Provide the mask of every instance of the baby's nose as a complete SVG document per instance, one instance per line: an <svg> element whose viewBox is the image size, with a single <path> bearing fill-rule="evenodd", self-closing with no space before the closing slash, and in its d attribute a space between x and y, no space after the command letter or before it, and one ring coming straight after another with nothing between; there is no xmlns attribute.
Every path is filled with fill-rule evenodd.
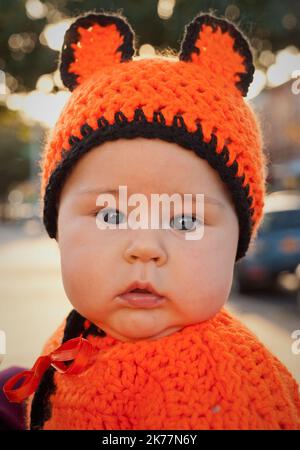
<svg viewBox="0 0 300 450"><path fill-rule="evenodd" d="M125 259L130 263L134 263L135 261L140 260L143 262L147 262L152 260L159 266L163 265L167 260L167 254L165 250L156 238L144 235L140 233L140 236L133 241L125 250L124 255Z"/></svg>

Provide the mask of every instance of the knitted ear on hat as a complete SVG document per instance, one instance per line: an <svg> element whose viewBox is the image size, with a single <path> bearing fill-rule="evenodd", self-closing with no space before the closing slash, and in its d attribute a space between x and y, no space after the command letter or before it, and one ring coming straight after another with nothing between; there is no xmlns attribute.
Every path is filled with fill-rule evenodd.
<svg viewBox="0 0 300 450"><path fill-rule="evenodd" d="M247 95L248 88L253 79L254 67L252 59L252 53L246 37L230 22L225 19L217 18L210 14L200 14L194 18L192 22L185 27L185 33L181 45L179 56L180 60L193 63L199 66L199 70L205 68L214 76L227 85L237 87L244 97Z"/></svg>
<svg viewBox="0 0 300 450"><path fill-rule="evenodd" d="M61 77L64 84L70 91L90 77L96 71L101 70L103 67L131 60L134 53L134 32L126 19L119 14L91 14L78 18L65 33L64 41L61 54L60 71Z"/></svg>

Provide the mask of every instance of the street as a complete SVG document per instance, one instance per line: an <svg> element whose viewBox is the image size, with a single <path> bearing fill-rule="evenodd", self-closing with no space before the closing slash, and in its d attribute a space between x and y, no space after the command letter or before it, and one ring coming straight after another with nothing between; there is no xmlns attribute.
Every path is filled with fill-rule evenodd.
<svg viewBox="0 0 300 450"><path fill-rule="evenodd" d="M28 368L32 366L41 351L42 346L72 308L64 292L60 274L59 252L55 240L48 237L43 229L40 229L36 223L32 222L23 227L12 225L0 226L0 330L4 331L6 336L6 353L0 366L1 370L13 365L17 365ZM270 350L275 355L284 363L295 378L300 384L300 354L292 353L292 343L296 340L291 337L293 330L300 330L300 310L295 298L280 294L247 296L238 294L233 289L226 307L244 322Z"/></svg>

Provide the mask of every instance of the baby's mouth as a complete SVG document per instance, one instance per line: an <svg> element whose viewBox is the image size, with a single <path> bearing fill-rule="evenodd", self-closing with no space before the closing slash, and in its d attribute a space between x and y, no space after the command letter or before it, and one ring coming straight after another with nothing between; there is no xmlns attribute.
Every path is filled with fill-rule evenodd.
<svg viewBox="0 0 300 450"><path fill-rule="evenodd" d="M159 305L164 299L164 297L160 295L153 290L144 289L136 288L129 291L125 292L119 296L121 300L131 306L137 307L141 307L150 308Z"/></svg>
<svg viewBox="0 0 300 450"><path fill-rule="evenodd" d="M144 293L151 294L151 292L149 290L145 289L137 289L139 288L129 291L131 292L135 292Z"/></svg>
<svg viewBox="0 0 300 450"><path fill-rule="evenodd" d="M122 294L122 297L125 298L132 299L130 298L141 299L146 299L150 300L162 298L162 296L161 296L155 292L145 289L136 288L136 289L131 290L126 292Z"/></svg>

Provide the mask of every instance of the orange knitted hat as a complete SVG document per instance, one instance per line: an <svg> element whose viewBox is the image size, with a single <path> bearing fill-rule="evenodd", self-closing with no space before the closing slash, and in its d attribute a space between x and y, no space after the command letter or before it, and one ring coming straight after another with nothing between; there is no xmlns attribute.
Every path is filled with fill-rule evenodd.
<svg viewBox="0 0 300 450"><path fill-rule="evenodd" d="M62 81L73 92L62 112L47 144L41 162L41 195L44 204L43 221L50 238L56 238L59 196L67 176L80 157L94 147L106 141L122 138L157 138L178 144L187 149L192 150L200 157L207 160L211 167L217 171L231 193L239 223L239 238L236 261L245 255L251 239L255 237L263 216L266 172L266 159L262 149L262 135L257 117L244 98L253 79L254 68L249 42L233 23L209 14L200 14L186 27L178 57L174 60L164 58L134 59L134 31L121 14L101 13L79 17L66 32L61 55L60 69Z"/></svg>

